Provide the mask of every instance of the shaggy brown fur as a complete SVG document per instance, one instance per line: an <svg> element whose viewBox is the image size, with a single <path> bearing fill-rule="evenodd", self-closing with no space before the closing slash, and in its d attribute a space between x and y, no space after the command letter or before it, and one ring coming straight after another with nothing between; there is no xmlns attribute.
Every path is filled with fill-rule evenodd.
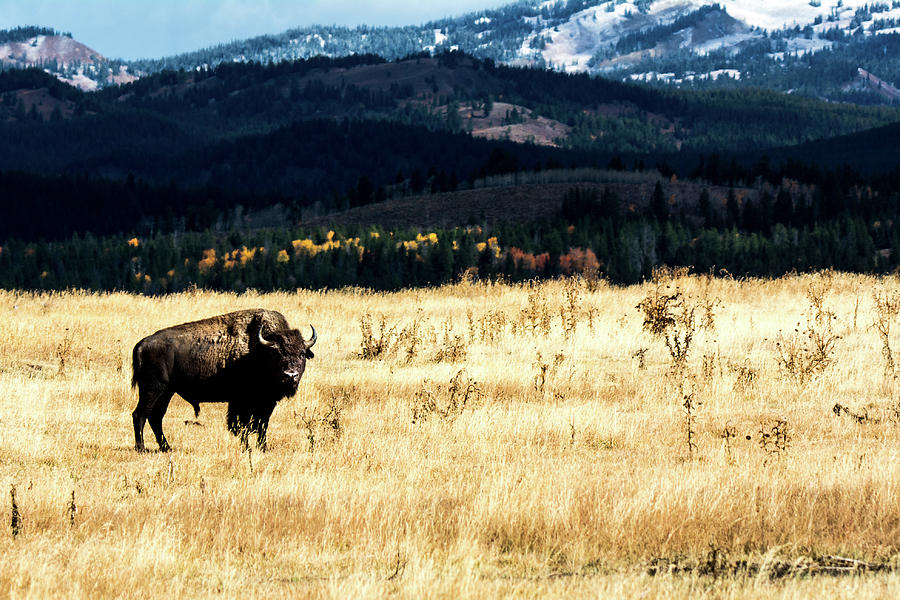
<svg viewBox="0 0 900 600"><path fill-rule="evenodd" d="M162 420L172 396L178 394L192 405L198 415L200 402L228 402L228 428L246 444L248 435L255 431L259 447L264 450L268 420L278 401L295 394L307 360L313 356L310 349L316 338L305 342L299 331L290 327L281 313L262 309L250 309L169 327L144 338L134 347L132 386L139 386L139 402L133 414L136 450L144 450L143 427L148 420L162 452L171 449L162 431Z"/></svg>

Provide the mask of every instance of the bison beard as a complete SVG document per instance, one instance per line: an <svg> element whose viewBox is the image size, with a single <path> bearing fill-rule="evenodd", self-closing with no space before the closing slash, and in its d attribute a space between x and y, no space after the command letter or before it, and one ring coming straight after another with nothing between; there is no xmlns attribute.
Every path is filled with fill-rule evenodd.
<svg viewBox="0 0 900 600"><path fill-rule="evenodd" d="M143 339L133 348L133 386L139 387L139 401L133 415L136 451L144 451L143 428L148 420L162 452L172 449L163 434L162 421L172 396L178 394L193 406L196 414L201 402L228 402L227 428L247 447L250 433L256 433L258 448L266 450L266 435L269 419L279 400L295 395L307 361L314 356L311 350L317 339L314 327L312 337L307 343L297 329L291 329L283 315L274 311L253 308L163 329Z"/></svg>

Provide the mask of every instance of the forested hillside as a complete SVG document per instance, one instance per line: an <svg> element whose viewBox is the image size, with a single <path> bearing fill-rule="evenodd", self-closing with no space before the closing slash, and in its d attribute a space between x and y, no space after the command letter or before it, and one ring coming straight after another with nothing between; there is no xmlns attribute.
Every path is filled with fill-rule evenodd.
<svg viewBox="0 0 900 600"><path fill-rule="evenodd" d="M197 72L166 72L97 93L83 94L37 71L0 73L0 134L6 142L0 148L0 168L46 173L93 174L122 179L130 174L144 181L195 187L210 185L256 194L276 193L315 202L346 194L365 174L377 187L408 179L416 169L442 171L460 181L476 175L489 151L463 134L479 135L479 121L502 101L508 113L496 121L495 137L529 139L529 131L539 122L559 124L557 137L545 138L542 143L593 154L590 158L561 154L526 145L503 150L515 154L520 167L531 168L539 161L603 163L622 155L652 155L655 162L675 153L697 155L711 152L740 154L801 143L884 125L900 119L900 109L832 104L759 90L692 92L649 89L598 78L500 66L454 52L436 57L418 56L392 63L375 56L307 60L274 65L228 64Z"/></svg>
<svg viewBox="0 0 900 600"><path fill-rule="evenodd" d="M445 282L465 273L516 279L574 273L621 282L637 281L662 264L726 269L733 274L760 275L832 266L866 272L898 267L899 178L894 140L899 109L836 104L760 90L710 91L655 90L599 78L501 66L456 52L389 61L374 55L268 64L223 64L211 70L163 72L116 88L85 94L37 70L0 73L0 286L56 289L74 286L158 293L199 285L225 289L357 285L388 289ZM378 216L399 211L416 216L396 225ZM360 221L360 206L376 216Z"/></svg>

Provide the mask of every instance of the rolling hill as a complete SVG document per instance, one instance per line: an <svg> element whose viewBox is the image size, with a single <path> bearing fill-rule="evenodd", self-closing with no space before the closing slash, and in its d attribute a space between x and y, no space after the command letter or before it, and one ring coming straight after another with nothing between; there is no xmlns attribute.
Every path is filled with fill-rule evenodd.
<svg viewBox="0 0 900 600"><path fill-rule="evenodd" d="M247 221L262 224L327 213L410 194L451 192L489 175L549 168L659 165L666 174L690 175L705 156L718 155L723 168L706 176L715 181L768 155L780 161L828 156L871 172L893 168L876 145L857 145L844 152L839 149L850 140L822 141L837 135L855 134L900 121L898 109L835 104L765 91L703 91L655 90L600 78L499 65L455 52L435 56L421 55L390 62L372 55L332 59L321 58L268 65L229 63L195 72L163 72L98 92L84 93L38 70L0 72L0 172L23 171L39 176L139 182L153 192L109 194L78 185L68 197L25 192L30 202L5 206L6 236L18 231L35 236L63 236L92 229L89 212L102 204L104 219L96 231L128 230L140 221L169 229L182 226L199 229L229 222L237 210L270 216ZM66 214L65 227L41 225L43 214ZM818 141L834 150L811 153L806 144ZM184 195L178 203L167 202L165 189Z"/></svg>

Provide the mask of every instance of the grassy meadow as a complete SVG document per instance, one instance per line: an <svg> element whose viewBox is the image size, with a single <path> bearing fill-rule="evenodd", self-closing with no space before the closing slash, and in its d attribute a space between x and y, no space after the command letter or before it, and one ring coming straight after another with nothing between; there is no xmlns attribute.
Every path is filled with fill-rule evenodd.
<svg viewBox="0 0 900 600"><path fill-rule="evenodd" d="M900 395L883 344L900 353L900 279L827 273L761 281L676 276L625 288L567 280L520 286L473 283L387 294L355 290L240 295L198 292L156 297L78 292L46 294L0 292L0 597L499 597L895 597L900 594ZM279 310L307 336L312 322L320 337L296 396L278 404L269 427L269 452L244 451L225 428L225 405L203 405L197 425L190 405L175 397L163 422L173 453L133 451L130 350L140 338L169 325L253 306ZM679 369L662 338L652 336L637 305L644 302L683 359ZM148 448L157 448L147 427Z"/></svg>

